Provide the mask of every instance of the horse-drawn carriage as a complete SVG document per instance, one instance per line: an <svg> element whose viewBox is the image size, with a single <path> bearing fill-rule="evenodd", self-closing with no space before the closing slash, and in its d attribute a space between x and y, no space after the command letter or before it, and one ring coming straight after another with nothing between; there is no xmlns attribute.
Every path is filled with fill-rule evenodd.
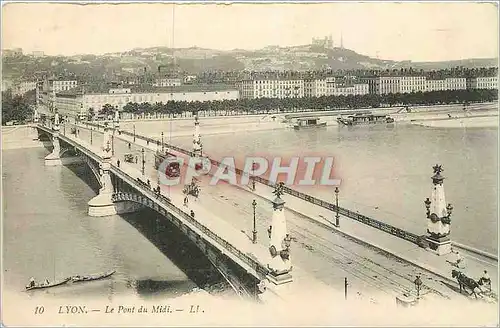
<svg viewBox="0 0 500 328"><path fill-rule="evenodd" d="M124 158L125 162L132 163L134 163L134 155L130 153L126 154L125 153Z"/></svg>
<svg viewBox="0 0 500 328"><path fill-rule="evenodd" d="M200 189L196 182L194 180L190 183L192 184L186 185L184 186L183 193L186 195L191 195L197 198L199 194L200 190Z"/></svg>
<svg viewBox="0 0 500 328"><path fill-rule="evenodd" d="M470 296L474 295L475 299L477 299L478 295L484 300L493 302L497 300L497 295L492 291L491 286L491 279L482 277L477 281L469 277L460 271L455 269L453 269L451 274L453 278L455 278L459 284L460 292L464 291ZM472 291L469 293L466 291L468 290Z"/></svg>

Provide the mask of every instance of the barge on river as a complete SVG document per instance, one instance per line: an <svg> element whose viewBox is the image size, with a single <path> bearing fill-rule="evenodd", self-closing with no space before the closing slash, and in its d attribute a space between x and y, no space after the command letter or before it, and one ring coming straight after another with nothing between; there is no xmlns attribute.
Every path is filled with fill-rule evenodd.
<svg viewBox="0 0 500 328"><path fill-rule="evenodd" d="M319 118L316 118L313 117L309 118L298 118L296 124L292 127L296 130L311 128L326 127L327 123L325 122L319 122Z"/></svg>
<svg viewBox="0 0 500 328"><path fill-rule="evenodd" d="M369 113L371 114L360 114L345 116L338 117L337 120L339 123L348 126L356 125L373 124L390 124L394 123L394 118L386 115L379 115Z"/></svg>

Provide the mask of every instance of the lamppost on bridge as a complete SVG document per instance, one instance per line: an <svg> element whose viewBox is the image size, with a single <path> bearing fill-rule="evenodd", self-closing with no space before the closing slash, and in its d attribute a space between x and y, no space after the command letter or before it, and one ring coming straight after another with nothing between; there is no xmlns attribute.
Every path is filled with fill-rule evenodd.
<svg viewBox="0 0 500 328"><path fill-rule="evenodd" d="M257 203L255 199L254 199L252 203L253 209L253 224L252 239L252 243L255 244L257 243L257 239L256 222L256 207Z"/></svg>
<svg viewBox="0 0 500 328"><path fill-rule="evenodd" d="M420 298L420 292L422 284L422 280L421 280L419 275L418 274L414 282L416 288L417 294L417 300L421 299Z"/></svg>
<svg viewBox="0 0 500 328"><path fill-rule="evenodd" d="M93 128L91 125L90 130L90 142L92 146L93 140L93 132L92 134L93 130Z"/></svg>
<svg viewBox="0 0 500 328"><path fill-rule="evenodd" d="M164 151L164 134L165 133L161 132L161 148L163 154Z"/></svg>
<svg viewBox="0 0 500 328"><path fill-rule="evenodd" d="M145 156L144 149L143 147L141 151L142 155L142 175L146 174L145 173Z"/></svg>
<svg viewBox="0 0 500 328"><path fill-rule="evenodd" d="M336 208L335 223L334 225L337 227L339 227L339 214L338 199L339 189L337 186L335 189L336 204Z"/></svg>
<svg viewBox="0 0 500 328"><path fill-rule="evenodd" d="M345 300L347 300L347 296L348 288L349 284L348 283L347 277L345 277L344 280L344 288Z"/></svg>
<svg viewBox="0 0 500 328"><path fill-rule="evenodd" d="M112 156L114 156L114 149L115 151L114 146L114 136L115 135L111 134L111 146Z"/></svg>
<svg viewBox="0 0 500 328"><path fill-rule="evenodd" d="M254 178L255 170L255 164L257 163L253 162L252 163L252 177L251 175L252 183L252 190L255 191L255 176Z"/></svg>
<svg viewBox="0 0 500 328"><path fill-rule="evenodd" d="M133 142L137 141L136 140L135 125L134 123L133 128Z"/></svg>

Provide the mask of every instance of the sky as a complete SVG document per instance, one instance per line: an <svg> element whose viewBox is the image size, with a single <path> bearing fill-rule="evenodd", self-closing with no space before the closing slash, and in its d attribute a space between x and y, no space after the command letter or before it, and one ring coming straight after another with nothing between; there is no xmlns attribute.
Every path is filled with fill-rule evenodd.
<svg viewBox="0 0 500 328"><path fill-rule="evenodd" d="M195 46L222 50L239 49L257 49L270 45L284 46L310 44L312 38L332 35L335 47L339 45L342 33L344 47L365 55L382 59L422 61L437 61L470 58L483 58L498 57L498 10L496 4L459 2L425 3L325 3L207 4L138 3L100 4L10 3L2 5L2 49L23 48L23 52L42 51L49 55L97 54L130 50L134 48L161 46L188 47Z"/></svg>

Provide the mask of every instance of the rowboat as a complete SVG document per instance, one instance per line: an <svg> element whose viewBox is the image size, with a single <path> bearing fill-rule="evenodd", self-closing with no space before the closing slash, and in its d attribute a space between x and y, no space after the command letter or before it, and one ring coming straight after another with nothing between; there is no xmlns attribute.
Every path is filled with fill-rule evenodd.
<svg viewBox="0 0 500 328"><path fill-rule="evenodd" d="M115 270L111 271L110 271L98 274L89 275L83 276L79 276L79 275L71 277L73 283L82 282L99 280L104 279L112 275L117 271Z"/></svg>
<svg viewBox="0 0 500 328"><path fill-rule="evenodd" d="M26 285L26 291L30 290L39 289L43 289L47 288L54 287L65 284L66 283L73 278L69 277L61 280L55 281L51 283L47 284L36 284L33 286Z"/></svg>

